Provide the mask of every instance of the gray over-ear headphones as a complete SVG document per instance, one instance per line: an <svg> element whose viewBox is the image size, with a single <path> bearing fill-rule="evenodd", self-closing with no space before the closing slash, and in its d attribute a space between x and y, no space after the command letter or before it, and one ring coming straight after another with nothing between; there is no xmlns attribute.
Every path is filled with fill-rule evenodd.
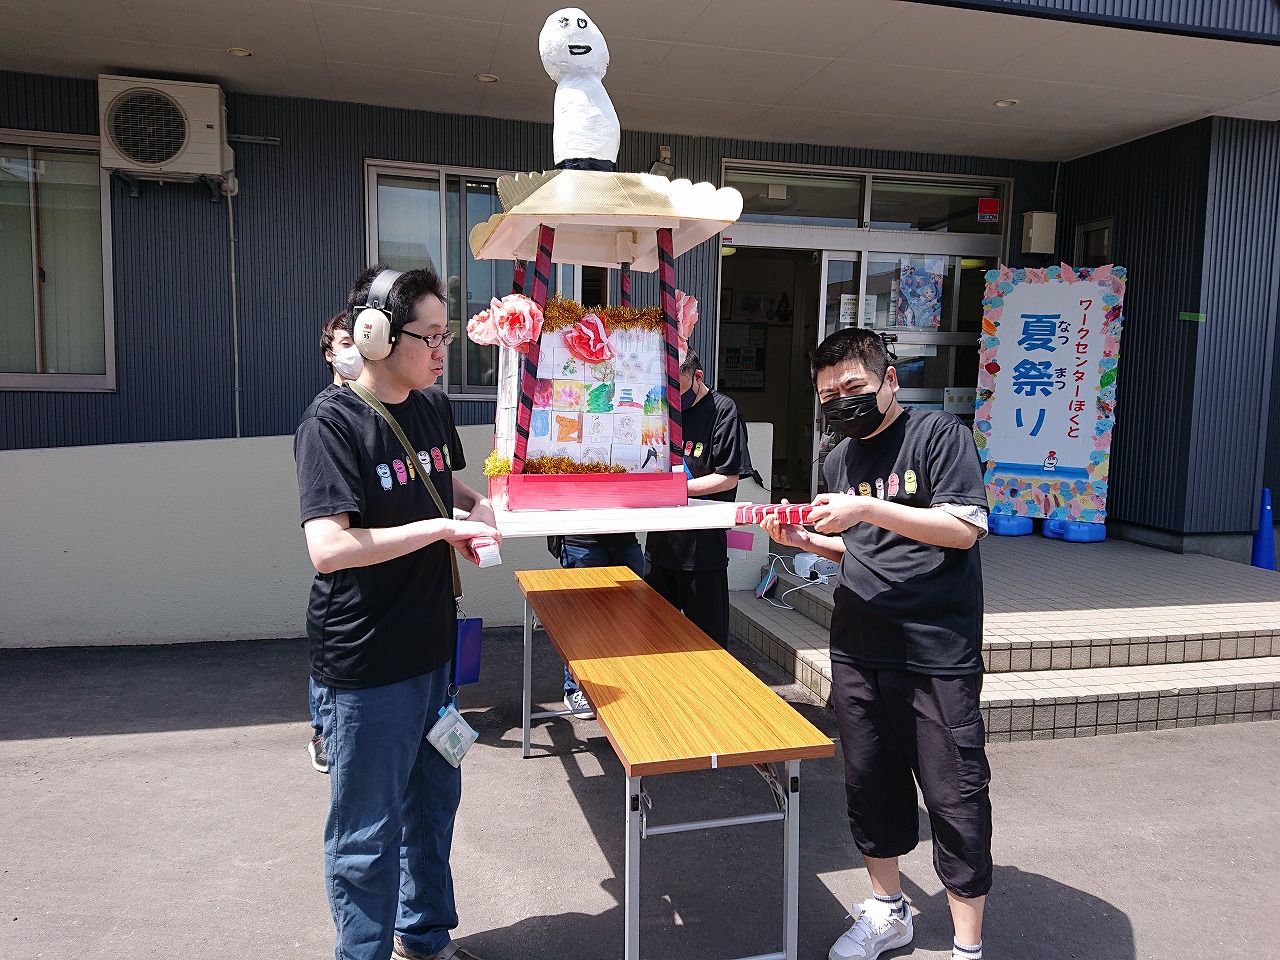
<svg viewBox="0 0 1280 960"><path fill-rule="evenodd" d="M404 273L385 268L377 274L372 282L364 305L358 309L352 333L354 344L363 358L371 360L382 360L391 353L396 339L393 329L391 310L386 304L395 283Z"/></svg>

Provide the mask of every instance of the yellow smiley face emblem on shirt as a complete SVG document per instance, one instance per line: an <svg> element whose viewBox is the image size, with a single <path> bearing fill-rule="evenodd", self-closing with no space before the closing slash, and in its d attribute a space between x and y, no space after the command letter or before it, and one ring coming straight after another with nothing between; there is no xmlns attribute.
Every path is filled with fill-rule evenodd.
<svg viewBox="0 0 1280 960"><path fill-rule="evenodd" d="M866 482L861 482L858 487L858 493L862 496L871 496L871 485Z"/></svg>

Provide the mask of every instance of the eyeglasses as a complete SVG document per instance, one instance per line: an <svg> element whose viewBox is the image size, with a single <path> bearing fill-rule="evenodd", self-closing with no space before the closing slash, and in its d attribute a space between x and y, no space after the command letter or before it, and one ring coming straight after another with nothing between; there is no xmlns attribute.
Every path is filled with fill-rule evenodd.
<svg viewBox="0 0 1280 960"><path fill-rule="evenodd" d="M456 338L456 333L452 331L428 335L420 335L401 328L400 333L423 342L431 348L437 348L443 345L447 346L453 342Z"/></svg>

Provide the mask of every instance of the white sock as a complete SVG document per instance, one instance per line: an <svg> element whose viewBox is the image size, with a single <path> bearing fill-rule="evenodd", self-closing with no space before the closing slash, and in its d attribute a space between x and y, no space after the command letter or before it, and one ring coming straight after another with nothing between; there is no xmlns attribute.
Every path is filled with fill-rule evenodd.
<svg viewBox="0 0 1280 960"><path fill-rule="evenodd" d="M982 944L980 940L978 944L971 946L961 945L958 940L953 940L953 947L952 960L982 960Z"/></svg>
<svg viewBox="0 0 1280 960"><path fill-rule="evenodd" d="M873 893L874 899L889 906L894 913L900 916L904 916L908 907L903 895L900 891L897 895L885 896Z"/></svg>

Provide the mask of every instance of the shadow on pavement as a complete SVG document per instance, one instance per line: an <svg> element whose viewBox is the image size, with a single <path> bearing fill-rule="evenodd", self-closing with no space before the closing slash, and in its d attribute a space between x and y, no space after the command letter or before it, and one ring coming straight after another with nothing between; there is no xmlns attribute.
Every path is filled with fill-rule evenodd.
<svg viewBox="0 0 1280 960"><path fill-rule="evenodd" d="M0 676L5 677L5 695L0 698L0 739L11 740L207 729L302 721L308 718L307 684L308 668L305 640L226 641L191 644L0 650Z"/></svg>

